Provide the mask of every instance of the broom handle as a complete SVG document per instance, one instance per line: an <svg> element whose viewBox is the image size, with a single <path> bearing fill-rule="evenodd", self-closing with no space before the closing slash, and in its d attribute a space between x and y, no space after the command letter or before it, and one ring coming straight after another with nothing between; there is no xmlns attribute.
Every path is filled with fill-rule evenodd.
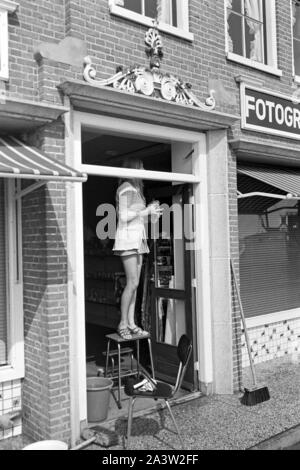
<svg viewBox="0 0 300 470"><path fill-rule="evenodd" d="M247 329L246 324L244 313L241 300L240 293L234 268L232 260L231 261L231 267L233 275L235 287L239 304L242 321L245 335L246 342L248 353L251 370L253 378L254 386L255 388L257 385L257 380L254 365L254 363L251 352L250 342Z"/></svg>

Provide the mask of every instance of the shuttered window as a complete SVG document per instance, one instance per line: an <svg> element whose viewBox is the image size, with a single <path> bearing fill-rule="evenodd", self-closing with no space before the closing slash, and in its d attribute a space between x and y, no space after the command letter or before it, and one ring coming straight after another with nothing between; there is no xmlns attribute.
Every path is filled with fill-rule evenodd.
<svg viewBox="0 0 300 470"><path fill-rule="evenodd" d="M3 179L0 179L0 366L7 364L7 306L6 283L6 262L5 239L5 224L4 201L4 184Z"/></svg>
<svg viewBox="0 0 300 470"><path fill-rule="evenodd" d="M293 200L278 200L260 197L253 197L239 200L239 218L240 281L241 291L241 296L246 317L251 317L299 308L300 304L300 202ZM259 190L257 182L251 178L245 181L246 176L238 175L238 187L244 187L246 183L248 191L254 191ZM274 193L274 189L264 187L259 189Z"/></svg>

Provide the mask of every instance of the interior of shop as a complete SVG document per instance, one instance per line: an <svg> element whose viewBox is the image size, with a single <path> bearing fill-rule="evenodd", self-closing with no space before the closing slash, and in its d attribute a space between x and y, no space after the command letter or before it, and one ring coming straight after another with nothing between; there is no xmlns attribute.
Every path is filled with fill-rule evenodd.
<svg viewBox="0 0 300 470"><path fill-rule="evenodd" d="M86 339L87 377L93 377L105 374L107 334L115 333L120 320L120 299L126 282L121 259L112 252L114 239L100 237L96 227L103 218L96 210L103 204L116 205L116 193L120 179L113 177L89 176L88 180L83 186L84 248ZM157 367L158 350L162 344L176 347L180 337L186 330L184 300L163 298L158 299L154 307L149 294L151 284L164 288L184 289L184 256L183 241L174 240L174 231L179 221L171 211L170 217L169 234L162 233L162 225L154 226L149 223L147 229L149 234L157 233L158 238L154 242L148 235L149 254L144 256L135 312L136 324L151 333L154 361ZM132 156L143 161L144 169L165 172L191 172L191 148L180 146L176 148L170 143L146 141L135 139L120 135L100 134L94 130L86 129L82 135L82 160L84 164L121 167L125 158ZM170 206L181 199L183 185L170 182L144 180L144 193L147 204L154 200ZM129 347L129 353L122 355L122 370L126 371L136 367L136 344L126 343ZM108 420L127 413L126 397L122 391L123 407L119 410L113 393L111 397ZM140 342L140 365L150 372L149 350L145 340ZM136 409L155 405L152 400L139 401ZM114 364L109 360L110 373ZM187 390L182 390L181 395L187 394ZM116 357L113 371L116 372Z"/></svg>

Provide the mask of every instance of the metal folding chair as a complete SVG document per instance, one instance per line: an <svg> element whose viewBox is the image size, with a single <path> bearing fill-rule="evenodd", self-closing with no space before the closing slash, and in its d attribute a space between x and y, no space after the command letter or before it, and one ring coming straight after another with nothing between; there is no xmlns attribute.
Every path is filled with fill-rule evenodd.
<svg viewBox="0 0 300 470"><path fill-rule="evenodd" d="M128 413L127 438L127 443L126 448L128 448L130 443L133 409L135 401L139 397L155 399L153 400L163 399L170 414L176 430L181 442L182 447L184 448L184 444L176 422L170 406L169 400L174 397L181 386L189 360L191 356L192 348L192 342L186 335L182 335L177 346L177 354L180 362L175 385L174 386L162 381L155 380L149 375L144 373L153 386L153 391L144 391L133 387L142 380L135 380L131 378L127 379L125 386L125 392L130 398Z"/></svg>

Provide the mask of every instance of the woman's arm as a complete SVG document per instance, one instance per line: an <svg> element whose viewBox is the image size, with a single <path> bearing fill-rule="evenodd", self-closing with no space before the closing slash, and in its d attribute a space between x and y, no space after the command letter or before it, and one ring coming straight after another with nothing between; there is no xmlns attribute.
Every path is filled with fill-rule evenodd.
<svg viewBox="0 0 300 470"><path fill-rule="evenodd" d="M120 220L124 223L129 222L137 218L143 218L149 216L149 209L147 208L137 211L131 208L136 202L137 192L133 189L129 188L122 191L119 196L118 205L119 212L118 215Z"/></svg>

